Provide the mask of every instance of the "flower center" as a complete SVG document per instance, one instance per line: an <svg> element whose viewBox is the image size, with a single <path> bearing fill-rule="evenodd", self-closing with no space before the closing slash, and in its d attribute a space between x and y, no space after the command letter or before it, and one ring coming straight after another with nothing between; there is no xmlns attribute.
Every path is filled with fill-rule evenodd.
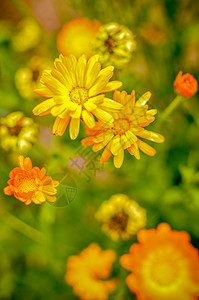
<svg viewBox="0 0 199 300"><path fill-rule="evenodd" d="M13 127L8 127L8 128L10 135L13 135L18 136L22 128L22 126L18 123Z"/></svg>
<svg viewBox="0 0 199 300"><path fill-rule="evenodd" d="M112 53L113 51L114 46L115 48L115 42L112 37L109 36L107 40L106 39L105 44L107 47L109 52Z"/></svg>
<svg viewBox="0 0 199 300"><path fill-rule="evenodd" d="M88 91L84 88L78 87L71 89L70 95L69 95L72 102L76 103L81 104L85 103L88 99Z"/></svg>
<svg viewBox="0 0 199 300"><path fill-rule="evenodd" d="M37 186L35 182L34 178L30 177L26 176L28 177L20 178L22 179L18 181L17 187L19 191L19 192L24 193L35 192L37 190Z"/></svg>
<svg viewBox="0 0 199 300"><path fill-rule="evenodd" d="M176 269L176 266L170 262L159 261L158 263L153 266L151 275L152 275L153 280L159 285L164 286L168 286L174 282L178 274L178 269Z"/></svg>
<svg viewBox="0 0 199 300"><path fill-rule="evenodd" d="M127 131L129 130L130 126L130 124L128 120L124 119L120 119L116 120L113 124L113 130L116 135L118 135L116 134L122 135Z"/></svg>
<svg viewBox="0 0 199 300"><path fill-rule="evenodd" d="M128 221L128 217L126 213L122 212L119 213L111 218L109 222L109 228L112 230L116 231L120 233L120 232L124 232L126 228Z"/></svg>

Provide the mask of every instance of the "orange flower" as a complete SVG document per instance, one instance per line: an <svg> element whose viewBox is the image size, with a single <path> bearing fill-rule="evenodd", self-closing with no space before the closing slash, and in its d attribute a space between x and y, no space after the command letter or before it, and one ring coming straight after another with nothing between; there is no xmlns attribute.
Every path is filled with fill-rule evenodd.
<svg viewBox="0 0 199 300"><path fill-rule="evenodd" d="M178 74L174 83L174 85L178 93L186 97L189 97L193 95L197 92L198 86L197 80L191 75L192 74L187 73L182 76L182 75L183 72L181 70Z"/></svg>
<svg viewBox="0 0 199 300"><path fill-rule="evenodd" d="M105 147L100 159L100 163L104 164L113 154L114 158L114 164L116 168L120 168L122 166L124 158L124 150L127 149L130 154L136 157L136 159L140 159L140 154L139 149L149 156L153 156L156 152L154 148L153 148L137 137L139 137L158 143L164 142L164 137L158 133L146 130L142 127L145 127L155 120L154 116L157 112L157 109L148 110L148 105L146 104L151 97L151 93L147 92L140 97L136 102L134 89L129 96L126 91L120 92L116 90L113 97L114 101L123 105L124 109L119 112L113 112L114 122L109 122L98 121L94 128L87 128L86 133L92 135L82 140L82 146L88 146L93 145L92 151L97 152Z"/></svg>
<svg viewBox="0 0 199 300"><path fill-rule="evenodd" d="M79 58L82 54L86 54L86 55L88 59L91 55L92 47L92 43L96 36L98 32L100 27L100 23L98 21L94 21L92 22L86 19L82 18L78 18L78 19L73 20L64 25L64 26L59 34L57 42L59 51L64 55L72 54Z"/></svg>
<svg viewBox="0 0 199 300"><path fill-rule="evenodd" d="M148 230L144 229L140 230L138 234L138 239L139 243L133 244L130 249L130 254L123 255L120 260L122 265L133 272L126 279L128 287L137 295L137 300L177 300L181 299L186 300L196 300L199 295L199 263L198 252L190 243L190 237L187 233L182 231L180 232L172 230L167 223L161 223L157 228Z"/></svg>
<svg viewBox="0 0 199 300"><path fill-rule="evenodd" d="M96 244L90 244L87 248L82 251L78 256L73 256L69 257L67 264L67 272L65 278L66 282L73 287L74 293L84 300L104 300L108 299L108 294L116 289L116 279L104 280L111 274L112 264L115 259L115 252L111 250L104 251Z"/></svg>
<svg viewBox="0 0 199 300"><path fill-rule="evenodd" d="M40 204L46 201L52 202L56 202L56 198L55 194L57 193L56 187L60 184L57 180L53 180L50 176L45 176L46 171L45 167L40 170L37 166L32 168L32 163L30 157L24 158L22 155L18 157L18 161L19 167L14 168L9 175L10 179L8 182L9 186L4 188L4 192L6 195L10 195L14 194L14 197L28 205L32 202L36 204Z"/></svg>

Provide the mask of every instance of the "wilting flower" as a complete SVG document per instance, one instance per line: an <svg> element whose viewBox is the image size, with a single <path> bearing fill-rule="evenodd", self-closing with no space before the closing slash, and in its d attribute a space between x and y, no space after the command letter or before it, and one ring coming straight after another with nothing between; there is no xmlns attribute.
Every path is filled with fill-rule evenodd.
<svg viewBox="0 0 199 300"><path fill-rule="evenodd" d="M30 18L26 18L28 19L23 19L19 24L19 28L17 33L16 34L13 38L13 46L16 51L22 52L27 51L31 49L37 45L41 39L41 31L40 27L37 22Z"/></svg>
<svg viewBox="0 0 199 300"><path fill-rule="evenodd" d="M68 55L72 54L76 56L77 57L79 57L83 54L90 58L92 49L92 44L98 32L99 32L100 24L98 21L90 21L84 18L79 18L69 22L64 25L60 33L59 34L57 42L59 51L64 55Z"/></svg>
<svg viewBox="0 0 199 300"><path fill-rule="evenodd" d="M174 85L178 93L186 97L190 97L194 95L197 91L198 87L198 85L197 81L191 74L187 73L183 75L181 74L184 72L180 71L178 74L174 83Z"/></svg>
<svg viewBox="0 0 199 300"><path fill-rule="evenodd" d="M103 66L113 65L119 68L123 67L125 65L130 61L132 54L136 47L136 44L133 33L126 27L122 25L115 23L110 23L100 27L100 30L93 44L93 54L97 54L100 55L100 61Z"/></svg>
<svg viewBox="0 0 199 300"><path fill-rule="evenodd" d="M0 131L1 147L6 151L28 151L32 146L32 144L36 142L39 130L38 125L31 118L25 117L23 113L21 112L14 112L7 115L7 116L0 119Z"/></svg>
<svg viewBox="0 0 199 300"><path fill-rule="evenodd" d="M83 300L104 300L108 299L108 294L116 289L117 284L115 279L105 280L110 274L112 269L112 265L115 259L115 252L111 250L107 250L103 251L97 244L90 244L87 248L82 251L79 255L69 257L67 264L67 272L65 277L66 281L69 285L73 286L74 293L79 296Z"/></svg>
<svg viewBox="0 0 199 300"><path fill-rule="evenodd" d="M56 119L53 128L53 134L62 136L65 131L71 117L70 127L69 130L71 139L76 139L79 133L80 123L80 119L81 117L88 127L91 128L95 126L95 120L93 114L99 119L109 124L113 122L113 116L107 111L116 111L122 108L122 105L110 99L106 98L104 94L122 86L121 81L113 81L109 82L109 80L113 75L113 71L114 67L110 66L102 70L97 56L93 56L87 61L85 56L83 55L77 60L75 56L71 55L67 57L60 55L59 59L55 59L55 69L51 71L45 71L41 78L42 88L35 91L38 95L51 98L39 104L33 109L33 114L43 116L51 113Z"/></svg>
<svg viewBox="0 0 199 300"><path fill-rule="evenodd" d="M96 214L97 221L98 219L102 225L102 230L113 239L116 240L122 239L127 240L133 237L137 232L141 228L145 227L146 223L146 211L138 205L138 203L132 200L128 196L121 194L117 194L112 196L109 200L103 202Z"/></svg>
<svg viewBox="0 0 199 300"><path fill-rule="evenodd" d="M21 96L29 100L31 100L35 97L35 93L32 91L35 89L39 87L40 87L40 78L43 70L49 68L51 65L50 61L41 57L34 56L30 61L27 65L28 66L18 69L15 75L15 80L16 86Z"/></svg>
<svg viewBox="0 0 199 300"><path fill-rule="evenodd" d="M57 201L55 196L57 192L56 188L59 184L58 180L54 180L49 176L45 176L46 171L45 167L41 169L37 167L32 167L32 163L29 157L24 158L22 155L18 157L18 161L19 167L14 168L9 175L10 178L8 182L8 186L4 188L4 193L7 195L14 195L14 197L28 205L32 202L36 204L40 204L46 201L53 202Z"/></svg>
<svg viewBox="0 0 199 300"><path fill-rule="evenodd" d="M137 300L169 300L167 299L176 300L180 299L187 300L197 300L199 296L199 261L198 252L190 243L190 236L184 231L179 232L171 229L169 225L165 223L161 223L157 228L148 230L144 229L140 230L138 234L138 239L139 243L133 244L130 249L130 254L123 255L121 258L121 264L133 273L127 277L126 281L128 286L137 296Z"/></svg>
<svg viewBox="0 0 199 300"><path fill-rule="evenodd" d="M100 150L106 146L99 161L103 164L109 159L111 155L114 155L114 163L115 167L120 168L123 162L124 156L124 150L127 149L131 155L134 155L138 159L140 159L139 149L143 151L146 154L152 156L156 153L155 149L150 146L137 137L139 137L147 139L157 143L161 143L165 140L163 136L154 132L145 130L143 127L145 127L155 120L154 116L158 111L155 109L148 110L147 101L151 98L151 93L147 92L144 94L135 102L135 93L133 89L131 95L127 95L125 91L121 92L115 91L113 99L122 104L124 107L123 111L114 113L114 122L110 123L100 122L96 123L95 127L91 129L87 128L87 134L93 135L82 140L82 144L85 146L93 145L93 151L96 152Z"/></svg>

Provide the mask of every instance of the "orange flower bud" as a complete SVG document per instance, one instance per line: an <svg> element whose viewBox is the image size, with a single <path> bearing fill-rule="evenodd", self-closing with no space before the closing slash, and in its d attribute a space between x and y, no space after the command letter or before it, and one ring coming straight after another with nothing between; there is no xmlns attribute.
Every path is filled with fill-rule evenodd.
<svg viewBox="0 0 199 300"><path fill-rule="evenodd" d="M187 73L182 76L182 72L181 70L178 74L174 83L174 85L178 93L186 97L190 97L196 93L198 88L198 84L197 81L191 74Z"/></svg>

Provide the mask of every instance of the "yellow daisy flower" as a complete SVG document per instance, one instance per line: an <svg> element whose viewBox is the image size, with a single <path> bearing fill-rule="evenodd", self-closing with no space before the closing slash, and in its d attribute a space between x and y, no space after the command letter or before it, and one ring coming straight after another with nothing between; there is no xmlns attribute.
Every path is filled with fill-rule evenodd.
<svg viewBox="0 0 199 300"><path fill-rule="evenodd" d="M114 158L114 164L116 168L120 168L123 162L124 156L124 150L127 149L131 155L134 155L138 159L140 159L139 149L148 155L152 156L157 152L153 148L137 137L139 137L147 139L157 143L161 143L165 140L163 136L154 132L145 130L143 127L145 127L155 120L154 116L158 111L155 109L148 110L147 101L151 98L151 93L147 92L144 94L135 102L135 91L133 90L130 96L124 90L123 92L115 91L113 99L119 103L123 104L124 108L123 111L114 113L114 122L112 123L100 122L96 123L95 127L91 129L87 128L87 134L93 135L82 140L82 144L85 146L93 145L93 151L96 152L100 150L106 146L100 159L100 163L105 163L113 154Z"/></svg>
<svg viewBox="0 0 199 300"><path fill-rule="evenodd" d="M109 236L114 240L120 240L118 239L126 240L130 239L137 233L139 229L145 227L146 223L146 210L140 207L136 201L130 199L127 195L121 194L117 194L112 196L109 200L103 202L99 208L96 214L96 218L102 225L102 230Z"/></svg>
<svg viewBox="0 0 199 300"><path fill-rule="evenodd" d="M101 64L98 62L99 56L92 56L88 61L85 55L80 56L78 59L73 55L66 57L60 54L59 59L55 59L55 68L51 71L48 70L44 71L41 78L42 88L35 90L36 94L49 98L49 99L39 104L33 109L33 114L41 116L51 114L56 117L56 118L53 128L53 133L60 136L64 133L70 119L71 119L69 131L71 140L76 139L79 133L80 123L80 118L82 118L86 125L90 128L95 127L95 121L94 116L100 120L108 124L112 124L114 120L112 114L108 113L122 109L122 105L108 98L106 98L104 93L112 91L122 86L122 82L118 81L109 81L113 74L114 67L111 66L101 69Z"/></svg>

